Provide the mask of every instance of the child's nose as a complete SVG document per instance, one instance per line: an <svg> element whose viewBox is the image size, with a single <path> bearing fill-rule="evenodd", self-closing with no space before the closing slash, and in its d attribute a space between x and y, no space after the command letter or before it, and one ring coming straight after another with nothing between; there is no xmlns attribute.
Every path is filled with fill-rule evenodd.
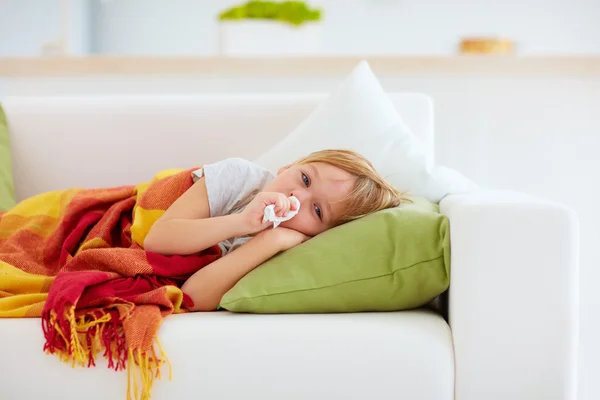
<svg viewBox="0 0 600 400"><path fill-rule="evenodd" d="M308 194L306 190L298 189L300 190L295 190L291 192L290 191L290 196L294 196L295 197L299 200L301 204L308 198Z"/></svg>

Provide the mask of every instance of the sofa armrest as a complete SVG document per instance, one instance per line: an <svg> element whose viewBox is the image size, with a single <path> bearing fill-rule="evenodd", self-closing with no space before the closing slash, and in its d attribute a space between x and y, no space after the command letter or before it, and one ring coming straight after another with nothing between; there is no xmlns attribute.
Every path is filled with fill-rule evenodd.
<svg viewBox="0 0 600 400"><path fill-rule="evenodd" d="M499 191L483 191L470 194L449 196L440 203L440 211L449 218L451 243L451 281L449 293L449 320L454 339L456 375L455 398L461 400L575 399L578 331L578 253L579 239L577 216L572 210L562 205L519 193Z"/></svg>

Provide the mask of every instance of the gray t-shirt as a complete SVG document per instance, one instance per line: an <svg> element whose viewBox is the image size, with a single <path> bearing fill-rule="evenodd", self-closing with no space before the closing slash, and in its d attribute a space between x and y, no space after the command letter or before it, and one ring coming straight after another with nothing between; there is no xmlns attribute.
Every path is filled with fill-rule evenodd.
<svg viewBox="0 0 600 400"><path fill-rule="evenodd" d="M204 175L207 190L210 212L210 217L223 216L241 212L275 175L268 170L256 164L241 158L229 158L212 164L208 164L192 173L194 183ZM223 241L219 245L224 255L245 243L249 240L251 236L233 237Z"/></svg>

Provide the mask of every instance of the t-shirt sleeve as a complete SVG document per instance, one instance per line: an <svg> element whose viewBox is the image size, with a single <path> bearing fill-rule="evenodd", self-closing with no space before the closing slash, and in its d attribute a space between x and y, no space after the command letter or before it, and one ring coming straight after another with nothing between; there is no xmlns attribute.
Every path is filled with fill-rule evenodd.
<svg viewBox="0 0 600 400"><path fill-rule="evenodd" d="M207 190L210 212L211 217L221 216L230 214L233 209L242 202L247 201L248 197L256 194L267 183L271 176L270 172L247 160L240 158L228 158L212 164L208 164L197 170L192 173L192 177L195 182L204 176Z"/></svg>

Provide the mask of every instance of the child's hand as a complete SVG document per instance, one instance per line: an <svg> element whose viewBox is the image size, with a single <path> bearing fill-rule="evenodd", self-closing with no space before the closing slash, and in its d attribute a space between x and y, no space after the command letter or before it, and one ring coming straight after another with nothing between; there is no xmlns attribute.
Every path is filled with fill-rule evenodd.
<svg viewBox="0 0 600 400"><path fill-rule="evenodd" d="M295 204L293 204L289 201L288 197L281 193L275 192L259 192L256 196L248 205L241 214L241 216L245 225L245 231L249 234L259 232L273 225L271 222L262 223L265 207L274 203L275 207L274 210L277 216L284 216L291 210L295 210Z"/></svg>

